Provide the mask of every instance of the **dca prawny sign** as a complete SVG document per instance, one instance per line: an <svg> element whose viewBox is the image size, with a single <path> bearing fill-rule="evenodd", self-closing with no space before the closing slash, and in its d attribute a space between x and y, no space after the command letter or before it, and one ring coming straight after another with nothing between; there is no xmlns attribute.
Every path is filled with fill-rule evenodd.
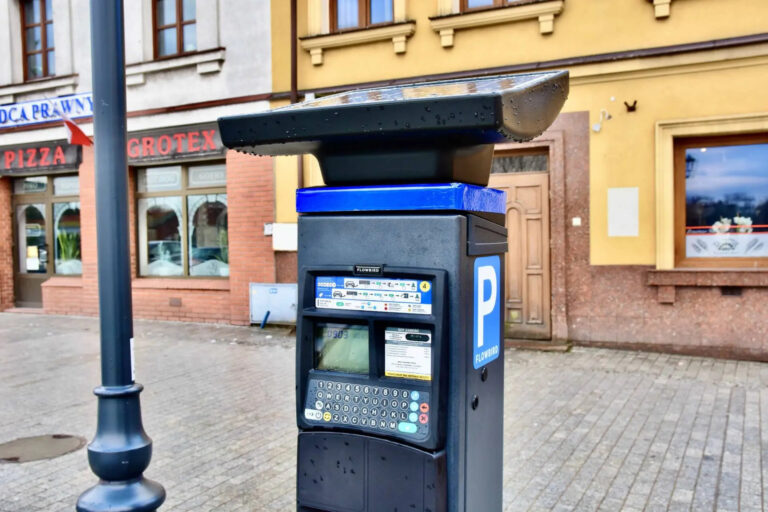
<svg viewBox="0 0 768 512"><path fill-rule="evenodd" d="M127 143L127 156L130 164L138 164L174 160L194 160L210 158L219 158L225 154L226 149L223 145L219 136L218 127L214 124L208 124L155 130L137 133L129 133Z"/></svg>

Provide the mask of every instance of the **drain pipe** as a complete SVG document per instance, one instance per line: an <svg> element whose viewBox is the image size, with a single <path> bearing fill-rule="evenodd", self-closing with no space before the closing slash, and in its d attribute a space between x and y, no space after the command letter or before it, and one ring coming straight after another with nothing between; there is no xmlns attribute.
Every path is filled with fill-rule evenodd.
<svg viewBox="0 0 768 512"><path fill-rule="evenodd" d="M134 381L132 308L128 218L126 134L126 101L123 0L91 0L90 6L95 168L95 178L101 365L101 385L94 390L98 400L97 431L88 448L88 458L91 469L99 478L99 482L79 496L76 507L78 512L122 511L127 512L151 512L160 507L165 499L165 490L160 484L144 478L143 473L149 465L152 452L152 441L143 430L139 396L143 387Z"/></svg>
<svg viewBox="0 0 768 512"><path fill-rule="evenodd" d="M298 102L298 77L297 60L298 56L297 15L297 0L291 0L290 7L290 26L291 48L291 71L290 100L292 104ZM299 155L297 161L297 188L304 188L304 174L303 155Z"/></svg>

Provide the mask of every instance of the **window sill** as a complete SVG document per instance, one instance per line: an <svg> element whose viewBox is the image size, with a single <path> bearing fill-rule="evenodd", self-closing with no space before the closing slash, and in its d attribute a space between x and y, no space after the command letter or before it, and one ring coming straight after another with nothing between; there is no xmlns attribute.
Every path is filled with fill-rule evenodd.
<svg viewBox="0 0 768 512"><path fill-rule="evenodd" d="M75 90L78 83L78 75L74 74L65 76L56 76L38 79L22 83L0 86L0 105L12 103L16 102L16 96L25 94L46 92L51 93L56 96L61 96L75 93Z"/></svg>
<svg viewBox="0 0 768 512"><path fill-rule="evenodd" d="M540 34L549 34L554 32L554 17L562 12L565 0L555 0L543 1L537 0L528 2L522 2L502 7L478 11L440 16L430 18L431 28L440 35L441 43L444 48L452 47L454 43L455 30L480 27L497 24L535 19L538 19Z"/></svg>
<svg viewBox="0 0 768 512"><path fill-rule="evenodd" d="M59 275L50 278L40 285L45 288L53 287L58 288L82 288L82 276L78 275L72 276L63 276Z"/></svg>
<svg viewBox="0 0 768 512"><path fill-rule="evenodd" d="M748 269L686 269L664 270L650 270L647 275L647 284L651 286L677 286L700 287L719 287L723 286L734 287L768 287L768 268Z"/></svg>
<svg viewBox="0 0 768 512"><path fill-rule="evenodd" d="M318 66L323 64L323 52L328 49L350 46L388 40L392 41L395 54L404 54L407 49L406 45L407 39L415 32L416 22L405 22L351 31L301 38L301 47L310 53L312 65Z"/></svg>
<svg viewBox="0 0 768 512"><path fill-rule="evenodd" d="M198 73L202 75L216 73L220 71L225 58L225 48L218 48L211 50L201 51L196 53L188 54L175 57L164 58L152 61L126 65L126 86L132 86L143 85L146 81L146 75L195 66Z"/></svg>
<svg viewBox="0 0 768 512"><path fill-rule="evenodd" d="M141 277L132 279L132 289L167 289L190 290L207 290L228 291L230 287L228 278L185 277L171 278Z"/></svg>

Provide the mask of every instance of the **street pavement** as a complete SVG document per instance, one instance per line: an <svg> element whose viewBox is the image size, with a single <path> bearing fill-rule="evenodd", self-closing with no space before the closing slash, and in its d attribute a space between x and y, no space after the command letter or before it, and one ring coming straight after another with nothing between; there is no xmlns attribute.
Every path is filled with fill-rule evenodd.
<svg viewBox="0 0 768 512"><path fill-rule="evenodd" d="M764 510L768 477L768 364L636 352L578 348L567 354L506 350L504 473L504 511L657 511L750 511ZM296 430L294 412L294 341L286 330L249 328L206 324L136 321L136 379L146 387L141 396L145 429L154 441L154 455L146 476L165 485L168 497L162 511L294 511ZM100 383L98 319L0 313L0 444L20 437L48 434L71 434L93 439L97 403L91 389ZM0 512L72 511L78 495L96 482L83 449L54 459L22 464L0 464Z"/></svg>

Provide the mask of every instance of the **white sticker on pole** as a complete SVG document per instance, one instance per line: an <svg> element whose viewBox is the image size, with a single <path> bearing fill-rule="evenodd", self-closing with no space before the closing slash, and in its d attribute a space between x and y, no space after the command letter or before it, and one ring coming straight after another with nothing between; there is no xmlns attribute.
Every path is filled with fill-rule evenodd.
<svg viewBox="0 0 768 512"><path fill-rule="evenodd" d="M499 357L500 351L501 333L500 329L501 321L501 305L500 260L498 256L476 258L474 265L474 325L473 348L473 368L478 369Z"/></svg>
<svg viewBox="0 0 768 512"><path fill-rule="evenodd" d="M385 331L385 376L423 380L431 380L432 369L431 346L432 334L430 330L424 329L392 327L387 327Z"/></svg>
<svg viewBox="0 0 768 512"><path fill-rule="evenodd" d="M130 339L130 351L131 373L131 378L132 382L135 382L135 367L134 346L134 339L132 336Z"/></svg>

